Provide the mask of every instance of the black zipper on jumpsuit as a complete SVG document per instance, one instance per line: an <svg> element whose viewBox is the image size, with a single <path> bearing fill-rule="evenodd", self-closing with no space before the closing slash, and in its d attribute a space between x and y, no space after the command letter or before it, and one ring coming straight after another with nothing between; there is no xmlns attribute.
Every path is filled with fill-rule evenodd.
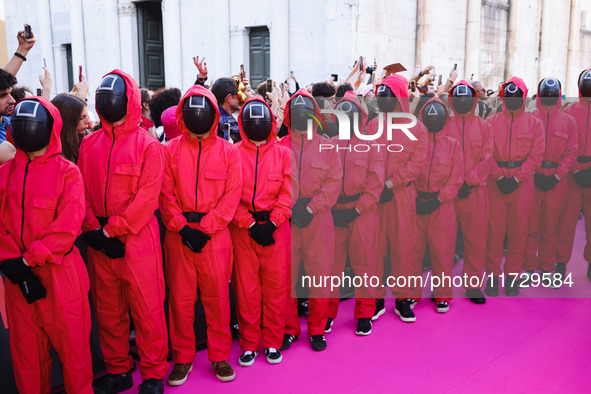
<svg viewBox="0 0 591 394"><path fill-rule="evenodd" d="M431 157L429 170L428 175L427 193L429 192L430 181L430 177L432 165L434 155L436 147L436 133L432 133L434 134L434 141L432 155Z"/></svg>
<svg viewBox="0 0 591 394"><path fill-rule="evenodd" d="M299 161L298 178L298 182L301 186L301 172L302 158L304 143L303 134L302 137L301 148ZM298 187L298 199L301 194L301 187L302 186Z"/></svg>
<svg viewBox="0 0 591 394"><path fill-rule="evenodd" d="M256 211L255 204L256 186L257 184L258 168L258 162L259 150L259 146L257 146L256 156L255 163L255 169L254 188L252 198L252 203L253 211L257 212Z"/></svg>
<svg viewBox="0 0 591 394"><path fill-rule="evenodd" d="M548 145L548 139L549 121L549 111L548 109L547 116L546 134L545 142L545 146L544 155L545 157L547 147Z"/></svg>
<svg viewBox="0 0 591 394"><path fill-rule="evenodd" d="M345 183L346 158L347 148L348 148L350 144L350 140L348 140L346 148L344 154L343 167L342 186L342 194L343 196L347 195L345 193L344 187Z"/></svg>
<svg viewBox="0 0 591 394"><path fill-rule="evenodd" d="M112 132L113 136L113 140L111 148L109 154L108 160L107 173L105 189L104 200L105 216L108 216L107 209L107 193L108 185L110 170L110 165L111 157L115 142L115 128L113 125Z"/></svg>
<svg viewBox="0 0 591 394"><path fill-rule="evenodd" d="M585 145L585 149L583 153L583 155L585 155L587 150L587 143L589 127L589 113L591 109L591 101L588 101L587 121L586 128Z"/></svg>
<svg viewBox="0 0 591 394"><path fill-rule="evenodd" d="M197 211L198 195L198 185L199 177L200 161L202 150L201 137L196 137L198 138L199 146L199 150L197 168L196 178L195 197L195 211Z"/></svg>
<svg viewBox="0 0 591 394"><path fill-rule="evenodd" d="M465 136L464 137L465 129L465 116L463 116L462 119L463 119L462 132L462 148L464 151L465 140L464 142Z"/></svg>
<svg viewBox="0 0 591 394"><path fill-rule="evenodd" d="M22 208L21 229L21 242L24 250L26 250L23 237L24 227L25 204L25 194L26 180L28 173L28 169L31 162L30 158L27 164L26 164L23 182L22 201Z"/></svg>
<svg viewBox="0 0 591 394"><path fill-rule="evenodd" d="M511 111L511 117L510 132L509 149L509 156L508 160L511 161L511 151L512 133L512 128L514 119L513 114ZM510 175L510 168L508 168L508 175Z"/></svg>

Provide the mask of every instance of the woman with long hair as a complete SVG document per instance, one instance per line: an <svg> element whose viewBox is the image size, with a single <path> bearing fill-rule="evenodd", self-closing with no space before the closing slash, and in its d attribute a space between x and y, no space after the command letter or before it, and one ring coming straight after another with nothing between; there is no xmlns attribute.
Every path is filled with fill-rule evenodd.
<svg viewBox="0 0 591 394"><path fill-rule="evenodd" d="M63 120L63 125L61 134L62 156L73 163L77 163L80 144L90 123L90 119L88 115L86 102L73 94L63 93L56 96L51 102L58 108Z"/></svg>

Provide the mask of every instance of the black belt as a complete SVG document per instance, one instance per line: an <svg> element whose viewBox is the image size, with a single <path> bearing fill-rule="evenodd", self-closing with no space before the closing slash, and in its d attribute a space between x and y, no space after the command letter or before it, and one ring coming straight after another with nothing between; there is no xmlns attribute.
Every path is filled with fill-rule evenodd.
<svg viewBox="0 0 591 394"><path fill-rule="evenodd" d="M295 205L294 208L305 208L310 202L312 198L306 198L302 197L297 200Z"/></svg>
<svg viewBox="0 0 591 394"><path fill-rule="evenodd" d="M558 168L558 164L560 163L549 161L542 161L541 166L541 168L547 168L554 169Z"/></svg>
<svg viewBox="0 0 591 394"><path fill-rule="evenodd" d="M109 218L110 217L104 217L96 216L101 226L103 227L107 225Z"/></svg>
<svg viewBox="0 0 591 394"><path fill-rule="evenodd" d="M337 203L346 204L348 203L357 201L360 198L361 194L362 193L357 193L357 194L349 196L344 195L340 195L337 200Z"/></svg>
<svg viewBox="0 0 591 394"><path fill-rule="evenodd" d="M497 165L502 168L510 168L508 169L514 168L521 167L525 160L521 160L519 161L497 161Z"/></svg>
<svg viewBox="0 0 591 394"><path fill-rule="evenodd" d="M254 220L258 222L261 221L268 221L270 220L270 216L272 211L249 211L251 214Z"/></svg>
<svg viewBox="0 0 591 394"><path fill-rule="evenodd" d="M578 156L577 158L577 162L580 163L587 163L591 162L591 156Z"/></svg>
<svg viewBox="0 0 591 394"><path fill-rule="evenodd" d="M438 197L439 193L440 192L426 192L419 191L417 190L417 196L424 200L432 200Z"/></svg>
<svg viewBox="0 0 591 394"><path fill-rule="evenodd" d="M183 216L187 219L188 222L193 223L199 223L204 216L206 215L206 213L198 212L182 212Z"/></svg>
<svg viewBox="0 0 591 394"><path fill-rule="evenodd" d="M64 254L64 257L71 253L73 250L74 244L72 244L71 249L70 247L69 251Z"/></svg>

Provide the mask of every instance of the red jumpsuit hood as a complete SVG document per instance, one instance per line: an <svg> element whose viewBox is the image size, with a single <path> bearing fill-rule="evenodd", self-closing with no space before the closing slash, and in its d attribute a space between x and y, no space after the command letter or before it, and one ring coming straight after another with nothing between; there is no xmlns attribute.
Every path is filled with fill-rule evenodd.
<svg viewBox="0 0 591 394"><path fill-rule="evenodd" d="M247 137L243 129L242 124L242 120L243 110L247 103L251 102L256 101L263 103L269 110L271 114L272 122L272 127L271 132L266 142L274 142L277 138L277 122L275 117L272 112L270 107L260 94L258 95L244 103L239 113L238 119L239 131L242 139L242 143L251 148L256 149L256 145Z"/></svg>
<svg viewBox="0 0 591 394"><path fill-rule="evenodd" d="M361 113L361 124L359 127L359 133L365 133L365 127L367 124L369 117L367 113L362 104L355 93L351 91L347 91L344 96L337 104L347 101L358 107Z"/></svg>
<svg viewBox="0 0 591 394"><path fill-rule="evenodd" d="M142 120L141 93L137 82L128 74L120 70L116 69L104 75L103 78L110 74L115 74L120 75L124 79L126 86L126 95L128 99L127 105L126 118L122 124L116 127L118 133L127 133L136 130ZM112 133L112 128L106 128L107 122L100 114L97 108L96 111L101 121L104 130L106 130L109 134Z"/></svg>
<svg viewBox="0 0 591 394"><path fill-rule="evenodd" d="M40 96L36 96L19 100L19 102L25 100L35 100L41 103L41 105L48 110L53 119L53 124L52 131L47 150L43 155L37 158L39 161L46 161L51 157L60 154L62 150L61 139L62 119L59 110L48 100ZM17 152L16 157L20 157L28 161L28 157L24 151L18 149Z"/></svg>
<svg viewBox="0 0 591 394"><path fill-rule="evenodd" d="M456 82L453 86L449 93L448 103L455 115L457 112L453 105L452 94L453 91L457 86L462 85L468 86L472 91L475 98L477 97L477 95L476 91L472 85L467 81L463 80L459 80L461 81ZM478 100L474 100L471 112L469 114L465 115L459 115L462 116L475 116L474 112L478 103Z"/></svg>
<svg viewBox="0 0 591 394"><path fill-rule="evenodd" d="M213 137L217 135L217 129L220 117L220 112L218 107L216 98L212 92L200 85L193 85L184 95L179 103L177 107L176 114L176 118L178 126L182 134L190 138L190 132L186 126L183 119L183 109L184 101L188 99L191 96L204 96L208 98L216 112L215 119L214 123L209 131Z"/></svg>
<svg viewBox="0 0 591 394"><path fill-rule="evenodd" d="M538 90L536 97L536 106L538 110L541 113L545 115L548 112L553 115L554 114L561 110L562 106L562 91L560 88L559 98L556 104L549 108L545 107L541 102Z"/></svg>
<svg viewBox="0 0 591 394"><path fill-rule="evenodd" d="M514 76L508 80L503 84L499 93L499 97L504 98L504 92L505 86L512 82L519 88L523 91L523 98L524 104L516 113L520 114L524 112L527 102L527 98L528 90L526 85L523 79ZM506 111L506 107L504 101L502 105L504 110Z"/></svg>
<svg viewBox="0 0 591 394"><path fill-rule="evenodd" d="M451 118L449 114L449 111L447 111L447 107L445 104L439 97L435 96L425 103L425 104L421 109L419 115L419 119L422 124L424 124L423 119L424 111L426 107L429 103L436 102L440 103L446 107L446 122L443 129L440 132L436 133L438 136L442 136L447 135L447 131L446 130L450 125ZM432 133L427 133L430 134L434 134Z"/></svg>
<svg viewBox="0 0 591 394"><path fill-rule="evenodd" d="M285 112L284 119L283 123L287 126L289 134L291 136L290 113L290 105L291 101L297 98L297 96L305 96L311 98L313 102L315 107L318 120L322 122L322 127L326 127L320 115L320 109L318 105L311 94L307 90L306 88L300 88L287 102L285 106ZM318 127L318 123L315 121L313 126L314 130L314 133L316 133L316 128Z"/></svg>
<svg viewBox="0 0 591 394"><path fill-rule="evenodd" d="M408 80L402 76L397 74L394 74L387 77L378 84L377 83L375 93L377 97L377 92L380 85L384 84L390 88L398 100L402 107L403 112L407 113L409 112L408 89Z"/></svg>

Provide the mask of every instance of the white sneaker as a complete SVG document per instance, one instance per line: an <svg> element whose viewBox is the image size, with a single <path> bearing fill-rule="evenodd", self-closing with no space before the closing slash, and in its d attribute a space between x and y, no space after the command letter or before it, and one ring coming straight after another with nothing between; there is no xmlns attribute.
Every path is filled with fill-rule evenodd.
<svg viewBox="0 0 591 394"><path fill-rule="evenodd" d="M246 351L242 353L242 354L239 358L239 365L243 367L248 367L253 365L255 361L256 356L258 355L258 351L254 352L250 351Z"/></svg>
<svg viewBox="0 0 591 394"><path fill-rule="evenodd" d="M281 362L282 360L282 356L279 350L275 348L266 348L265 351L267 362L270 364L277 364Z"/></svg>

